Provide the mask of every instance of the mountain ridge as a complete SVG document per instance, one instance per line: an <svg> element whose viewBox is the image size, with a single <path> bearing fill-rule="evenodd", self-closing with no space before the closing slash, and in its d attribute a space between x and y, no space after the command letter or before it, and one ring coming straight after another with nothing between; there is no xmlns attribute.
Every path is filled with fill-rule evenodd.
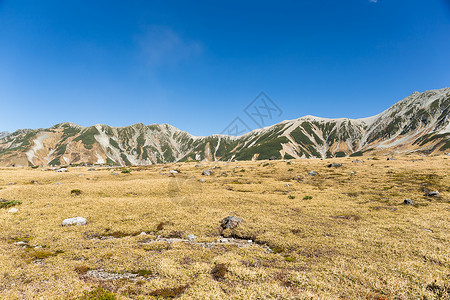
<svg viewBox="0 0 450 300"><path fill-rule="evenodd" d="M421 93L415 92L375 116L357 119L343 118L330 119L308 115L292 120L287 120L237 136L215 134L208 136L195 136L168 124L148 124L138 123L123 127L114 127L103 124L98 124L86 127L70 122L59 123L47 129L24 129L9 133L0 133L0 166L53 165L88 163L95 164L126 165L142 165L190 160L250 160L276 158L280 159L301 158L320 158L363 155L367 154L420 152L428 154L433 153L440 153L450 148L450 88L432 90Z"/></svg>

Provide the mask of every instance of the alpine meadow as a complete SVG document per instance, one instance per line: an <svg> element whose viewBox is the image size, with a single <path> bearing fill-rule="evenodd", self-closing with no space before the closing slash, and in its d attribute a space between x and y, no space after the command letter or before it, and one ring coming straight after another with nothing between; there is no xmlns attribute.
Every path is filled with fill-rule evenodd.
<svg viewBox="0 0 450 300"><path fill-rule="evenodd" d="M450 300L450 0L256 1L155 0L31 1L0 0L0 300L136 300L159 299L266 300Z"/></svg>

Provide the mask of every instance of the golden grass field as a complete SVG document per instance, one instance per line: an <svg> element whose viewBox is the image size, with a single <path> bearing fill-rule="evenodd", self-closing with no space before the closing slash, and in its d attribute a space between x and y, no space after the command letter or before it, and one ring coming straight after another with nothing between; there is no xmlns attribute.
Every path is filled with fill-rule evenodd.
<svg viewBox="0 0 450 300"><path fill-rule="evenodd" d="M121 169L71 167L67 173L28 168L0 168L0 199L21 201L17 213L9 213L10 207L0 209L0 299L142 299L165 298L200 299L450 299L450 157L442 156L431 157L405 156L395 160L358 158L364 163L354 163L352 158L280 161L234 162L192 162L132 168L131 174L121 173ZM231 214L243 220L235 229L220 230L220 221ZM77 216L87 218L87 226L61 226L63 219ZM440 192L440 197L425 197L423 187ZM214 166L214 175L202 176L202 171ZM341 162L343 167L327 168L331 162ZM97 278L99 273L118 277L114 279ZM401 204L407 198L413 199L414 205ZM194 241L186 241L188 234L198 236ZM81 195L71 194L74 189L80 189ZM179 170L178 174L170 175L169 170ZM314 169L318 176L307 176ZM216 242L227 237L229 242Z"/></svg>

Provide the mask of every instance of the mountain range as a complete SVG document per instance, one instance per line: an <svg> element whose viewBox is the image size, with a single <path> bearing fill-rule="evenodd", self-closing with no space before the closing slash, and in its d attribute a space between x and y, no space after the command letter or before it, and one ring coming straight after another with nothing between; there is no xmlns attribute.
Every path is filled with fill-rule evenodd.
<svg viewBox="0 0 450 300"><path fill-rule="evenodd" d="M375 155L380 154L390 155L414 153L429 154L440 154L450 149L450 87L438 90L432 90L421 93L416 92L376 116L360 119L350 119L346 118L330 119L311 116L306 116L293 120L289 120L267 127L255 130L240 136L214 135L203 137L197 137L167 124L145 125L141 123L125 127L112 127L105 125L98 125L84 127L71 123L61 123L47 129L22 129L12 133L0 132L0 166L37 166L78 164L139 165L198 160L210 161L316 158Z"/></svg>

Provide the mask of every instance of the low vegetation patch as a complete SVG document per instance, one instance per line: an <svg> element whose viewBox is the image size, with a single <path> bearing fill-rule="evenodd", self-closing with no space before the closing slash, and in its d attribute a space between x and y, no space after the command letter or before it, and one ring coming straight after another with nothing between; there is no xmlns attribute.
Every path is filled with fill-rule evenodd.
<svg viewBox="0 0 450 300"><path fill-rule="evenodd" d="M228 268L225 264L219 263L221 264L218 264L212 269L211 274L215 280L220 280L224 279L227 272L228 272Z"/></svg>
<svg viewBox="0 0 450 300"><path fill-rule="evenodd" d="M71 190L71 195L76 196L78 196L82 194L82 191L79 189L75 189Z"/></svg>
<svg viewBox="0 0 450 300"><path fill-rule="evenodd" d="M169 287L156 290L148 294L150 296L157 297L159 300L160 298L165 299L176 298L182 295L189 286L190 285L181 285L183 286L179 286L170 288Z"/></svg>
<svg viewBox="0 0 450 300"><path fill-rule="evenodd" d="M78 299L82 300L116 300L117 296L113 293L101 287L97 287L96 289L83 293L85 294Z"/></svg>
<svg viewBox="0 0 450 300"><path fill-rule="evenodd" d="M86 181L88 166L81 166L66 179L63 186L54 186L58 173L37 171L29 167L0 170L0 198L22 200L28 206L18 213L8 213L9 208L0 211L0 269L0 299L10 299L18 295L24 299L40 298L61 299L67 290L69 299L165 299L170 298L235 299L363 299L447 299L449 286L447 281L449 232L450 192L449 161L439 157L424 157L414 154L404 157L397 155L397 162L387 162L385 155L378 161L366 159L366 163L352 163L352 158L317 160L292 159L293 166L286 165L286 161L270 161L271 167L262 165L268 161L244 161L178 163L133 168L133 176L121 176L122 167L95 172L96 181ZM61 226L61 221L79 216L90 221L84 226ZM215 170L215 176L204 178L201 174L204 169ZM170 170L182 170L174 177L163 176ZM343 163L343 168L327 168L331 162ZM438 191L440 197L425 196L425 189L431 192ZM72 187L84 192L78 197L71 194ZM411 199L413 205L403 205L404 199ZM200 184L199 179L206 179L207 184ZM32 179L42 184L29 184ZM318 175L307 175L314 170Z"/></svg>
<svg viewBox="0 0 450 300"><path fill-rule="evenodd" d="M22 204L22 201L14 200L10 200L0 199L0 208L9 208L18 205Z"/></svg>

